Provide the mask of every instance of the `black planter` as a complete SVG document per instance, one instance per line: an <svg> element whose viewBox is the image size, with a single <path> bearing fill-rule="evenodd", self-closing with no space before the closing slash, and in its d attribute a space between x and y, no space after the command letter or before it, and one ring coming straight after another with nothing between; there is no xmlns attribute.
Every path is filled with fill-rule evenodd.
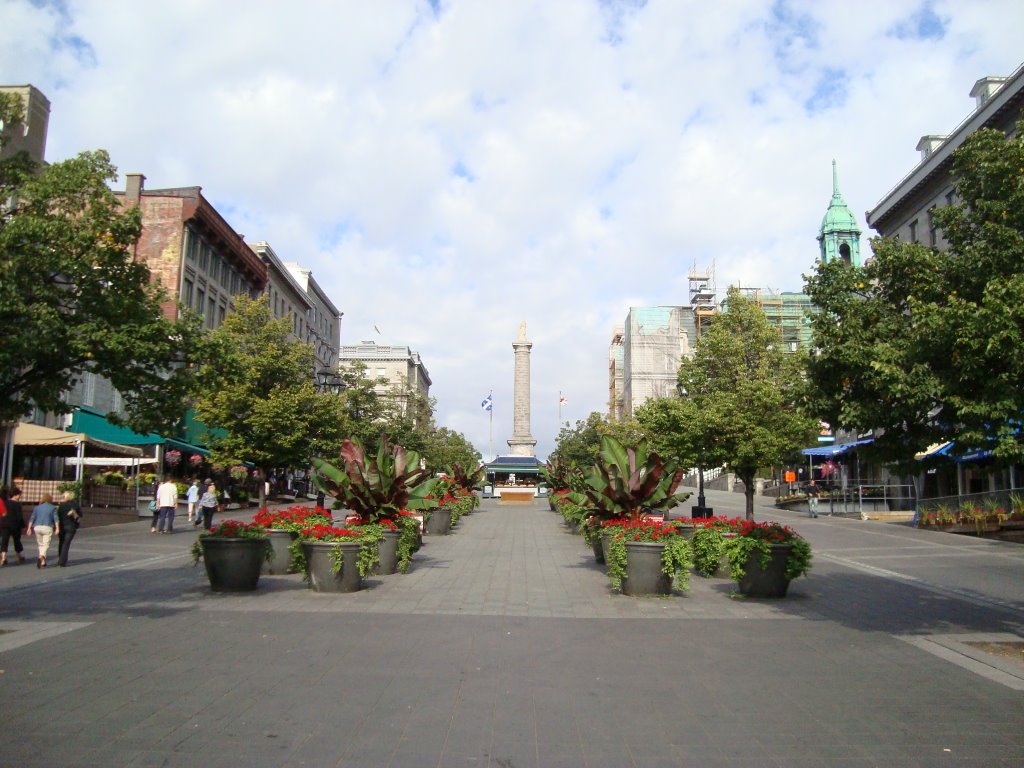
<svg viewBox="0 0 1024 768"><path fill-rule="evenodd" d="M662 556L665 544L658 542L645 542L627 541L625 544L627 552L626 576L622 582L622 594L635 596L654 595L670 595L672 581L669 575L662 572Z"/></svg>
<svg viewBox="0 0 1024 768"><path fill-rule="evenodd" d="M269 529L268 532L273 553L272 559L263 563L262 572L267 575L279 575L291 572L291 561L292 557L289 547L295 536L293 532L283 529Z"/></svg>
<svg viewBox="0 0 1024 768"><path fill-rule="evenodd" d="M362 544L358 542L332 542L304 541L301 545L306 559L310 588L318 592L335 592L346 593L362 590L362 578L358 569L358 555ZM336 549L342 552L342 568L336 572L334 568L334 559L331 554Z"/></svg>
<svg viewBox="0 0 1024 768"><path fill-rule="evenodd" d="M591 537L591 544L596 563L600 564L604 564L605 560L602 536L601 537L600 532L595 532Z"/></svg>
<svg viewBox="0 0 1024 768"><path fill-rule="evenodd" d="M449 508L440 507L430 510L430 515L424 526L424 532L428 535L446 535L450 533L451 529L451 514Z"/></svg>
<svg viewBox="0 0 1024 768"><path fill-rule="evenodd" d="M261 570L266 554L267 539L214 537L207 536L199 539L203 552L204 565L212 590L220 592L237 592L252 591L256 589Z"/></svg>
<svg viewBox="0 0 1024 768"><path fill-rule="evenodd" d="M786 596L790 580L785 577L786 562L792 549L791 544L776 544L771 546L771 552L767 566L762 568L759 552L754 551L743 566L744 570L744 576L738 583L740 593L746 596L758 598L780 598Z"/></svg>
<svg viewBox="0 0 1024 768"><path fill-rule="evenodd" d="M379 560L377 564L373 569L374 575L388 575L396 573L398 569L398 543L400 535L399 531L384 530L383 534L384 538L378 543L378 556Z"/></svg>

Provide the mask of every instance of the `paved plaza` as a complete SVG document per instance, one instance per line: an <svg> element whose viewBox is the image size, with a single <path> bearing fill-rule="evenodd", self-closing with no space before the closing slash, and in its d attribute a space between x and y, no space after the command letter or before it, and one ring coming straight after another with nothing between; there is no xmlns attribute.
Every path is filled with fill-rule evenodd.
<svg viewBox="0 0 1024 768"><path fill-rule="evenodd" d="M488 500L448 537L428 537L409 574L372 578L360 594L324 595L311 593L298 576L262 577L257 593L238 596L211 594L201 565L193 568L189 553L194 531L152 536L148 521L80 530L67 569L9 566L0 570L0 692L4 724L0 766L312 766L528 768L662 766L1024 766L1024 654L1008 642L1024 643L1024 546L883 523L824 517L813 519L758 502L757 517L790 523L809 539L816 553L811 576L792 582L788 599L772 601L737 598L730 580L692 578L691 591L668 598L636 599L613 594L590 552L543 503L511 506ZM709 491L708 502L719 513L740 514L742 495Z"/></svg>

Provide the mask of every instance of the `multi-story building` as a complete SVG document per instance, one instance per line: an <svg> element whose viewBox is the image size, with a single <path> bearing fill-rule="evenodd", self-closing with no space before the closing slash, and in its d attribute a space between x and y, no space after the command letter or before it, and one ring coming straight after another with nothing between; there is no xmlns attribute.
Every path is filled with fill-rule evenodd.
<svg viewBox="0 0 1024 768"><path fill-rule="evenodd" d="M610 421L619 421L623 418L624 396L624 361L625 357L624 334L624 328L618 328L613 332L611 342L609 346L609 395L608 402Z"/></svg>
<svg viewBox="0 0 1024 768"><path fill-rule="evenodd" d="M794 352L809 349L811 344L811 332L809 315L813 310L809 296L801 292L777 292L767 289L741 287L740 292L754 300L763 311L768 322L781 330L785 352Z"/></svg>
<svg viewBox="0 0 1024 768"><path fill-rule="evenodd" d="M975 100L975 109L949 135L925 135L916 145L921 157L917 166L887 193L876 206L866 213L867 223L882 236L898 236L905 242L917 242L943 249L947 246L931 220L933 209L956 202L951 175L952 155L973 133L982 128L996 129L1013 136L1018 121L1024 116L1024 65L1020 65L1009 77L984 77L976 82L969 93Z"/></svg>
<svg viewBox="0 0 1024 768"><path fill-rule="evenodd" d="M16 95L21 98L23 106L23 119L21 123L2 126L3 145L0 149L0 158L8 157L25 150L32 159L38 162L44 162L50 107L50 103L44 94L32 85L22 86L0 86L0 93Z"/></svg>
<svg viewBox="0 0 1024 768"><path fill-rule="evenodd" d="M268 268L259 257L205 198L198 187L145 190L143 174L128 174L126 192L116 192L125 206L139 206L144 227L135 248L135 257L147 264L153 279L159 281L169 295L162 308L168 318L177 319L181 306L189 307L203 318L203 325L209 329L218 328L233 307L233 297L242 293L254 298L260 295L268 282Z"/></svg>
<svg viewBox="0 0 1024 768"><path fill-rule="evenodd" d="M269 308L275 318L287 318L291 325L291 340L299 342L308 342L308 318L313 309L313 303L303 287L298 284L289 269L281 261L267 242L249 243L249 246L267 267L268 279L263 292L267 299Z"/></svg>
<svg viewBox="0 0 1024 768"><path fill-rule="evenodd" d="M408 346L388 345L380 345L373 341L362 341L357 344L342 346L339 355L339 366L346 367L358 362L366 366L365 374L368 378L383 380L376 389L380 396L390 396L397 391L402 392L408 387L424 398L429 397L429 389L432 382L419 354L411 350Z"/></svg>
<svg viewBox="0 0 1024 768"><path fill-rule="evenodd" d="M697 336L696 314L692 306L661 306L657 307L631 307L624 323L623 344L621 418L627 419L632 417L636 409L648 399L673 396L677 393L678 371L683 358L693 356L692 345Z"/></svg>
<svg viewBox="0 0 1024 768"><path fill-rule="evenodd" d="M285 262L284 265L297 285L301 287L310 303L305 325L305 340L312 345L317 359L318 370L335 370L339 361L340 339L340 322L343 315L337 308L314 278L311 271L294 262Z"/></svg>

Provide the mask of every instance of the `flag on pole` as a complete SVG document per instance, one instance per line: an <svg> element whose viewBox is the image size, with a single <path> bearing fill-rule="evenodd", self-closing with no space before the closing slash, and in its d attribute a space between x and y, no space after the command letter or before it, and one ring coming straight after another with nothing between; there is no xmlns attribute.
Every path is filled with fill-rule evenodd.
<svg viewBox="0 0 1024 768"><path fill-rule="evenodd" d="M492 396L490 393L481 403L481 407L486 411L492 411L493 403Z"/></svg>
<svg viewBox="0 0 1024 768"><path fill-rule="evenodd" d="M564 396L560 396L559 403L560 406L567 404L567 398Z"/></svg>

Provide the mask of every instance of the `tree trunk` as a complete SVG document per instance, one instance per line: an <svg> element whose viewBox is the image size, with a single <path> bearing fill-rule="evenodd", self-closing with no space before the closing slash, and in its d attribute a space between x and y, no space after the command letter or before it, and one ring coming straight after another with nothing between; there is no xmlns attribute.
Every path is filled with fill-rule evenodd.
<svg viewBox="0 0 1024 768"><path fill-rule="evenodd" d="M265 478L266 476L263 467L258 467L257 471L258 495L258 510L266 509L266 487Z"/></svg>
<svg viewBox="0 0 1024 768"><path fill-rule="evenodd" d="M744 472L736 472L744 485L745 507L745 514L746 520L751 521L755 518L753 512L754 506L754 497L755 493L754 478L755 472L746 473Z"/></svg>

